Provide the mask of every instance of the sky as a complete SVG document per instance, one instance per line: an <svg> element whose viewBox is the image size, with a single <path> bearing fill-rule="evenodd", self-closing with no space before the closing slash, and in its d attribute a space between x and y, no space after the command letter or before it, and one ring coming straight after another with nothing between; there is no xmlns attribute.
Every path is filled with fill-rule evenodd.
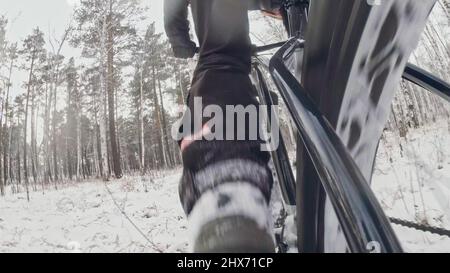
<svg viewBox="0 0 450 273"><path fill-rule="evenodd" d="M19 41L19 45L22 40L29 34L33 28L38 27L47 35L52 33L52 36L60 37L69 23L74 7L79 0L0 0L0 15L6 15L10 22L7 35L10 41ZM163 24L163 0L140 0L144 6L148 6L148 23L154 21L157 29L160 33L164 31ZM65 50L65 55L77 55L68 46Z"/></svg>
<svg viewBox="0 0 450 273"><path fill-rule="evenodd" d="M24 38L28 36L34 28L38 27L44 32L46 41L46 46L48 50L52 50L48 39L52 36L52 40L61 38L65 30L69 26L73 12L80 0L0 0L0 15L5 15L9 20L7 32L7 39L11 42L18 42L19 48L22 46ZM164 32L163 14L163 6L164 0L139 0L144 7L148 7L146 19L137 27L145 32L146 26L153 22L155 23L156 31L162 33ZM24 92L23 85L28 77L26 71L16 69L13 75L12 81L11 94L12 98ZM80 58L80 49L73 48L66 42L61 52L67 59L73 56L79 65L86 60ZM264 33L265 29L259 21L251 20L252 38L256 38L255 34ZM259 39L254 39L254 44L260 44Z"/></svg>
<svg viewBox="0 0 450 273"><path fill-rule="evenodd" d="M75 8L79 0L0 0L0 15L5 15L9 21L7 32L7 39L11 42L18 42L19 48L22 46L24 38L28 36L34 28L38 27L44 32L45 36L47 49L51 50L48 40L50 36L57 39L61 38L65 30L69 25ZM139 27L143 32L151 22L155 22L156 32L164 32L163 15L163 6L164 0L139 0L143 6L148 7L147 18ZM15 69L12 79L11 96L12 100L16 96L24 92L23 84L28 78L26 71ZM66 58L74 57L78 64L84 60L80 58L80 49L71 48L67 41L61 52ZM42 131L37 133L42 136ZM21 59L19 64L23 62Z"/></svg>
<svg viewBox="0 0 450 273"><path fill-rule="evenodd" d="M0 15L5 15L9 20L8 39L11 41L21 41L29 34L33 28L38 27L47 35L52 33L52 36L60 37L69 23L74 8L80 0L0 0ZM148 12L148 20L144 21L144 25L155 22L157 32L164 32L163 17L163 4L164 0L139 0L143 6L149 7ZM68 52L62 52L66 55L71 55L69 48L65 48ZM253 26L253 30L260 31Z"/></svg>
<svg viewBox="0 0 450 273"><path fill-rule="evenodd" d="M7 35L7 39L12 42L17 41L20 48L24 38L30 34L34 28L39 27L45 33L47 45L46 45L49 50L51 49L48 41L49 37L60 38L69 24L74 10L79 0L0 0L0 15L5 15L9 20ZM148 6L147 17L149 18L142 23L142 31L150 22L155 22L157 32L164 32L163 17L163 6L164 0L139 0L143 6ZM21 86L27 77L25 72L21 71L16 71L13 81L12 94L13 96L23 91ZM80 55L80 50L70 47L67 42L62 50L62 54L67 58L74 57L77 59ZM256 28L260 28L258 23Z"/></svg>
<svg viewBox="0 0 450 273"><path fill-rule="evenodd" d="M29 35L34 28L39 27L45 33L46 45L49 50L48 36L60 38L69 24L75 7L79 0L0 0L0 15L5 15L9 21L7 32L7 39L12 42L17 42L20 48L24 38ZM154 21L158 32L164 32L163 19L163 0L140 0L143 6L149 7L148 12L148 19L143 23L143 27ZM15 71L12 81L12 88L11 93L13 97L23 91L22 84L27 78L25 71ZM80 56L80 50L70 47L67 42L65 46L62 50L62 54L68 58Z"/></svg>
<svg viewBox="0 0 450 273"><path fill-rule="evenodd" d="M24 38L30 34L34 28L38 27L44 32L45 36L47 49L51 49L48 40L49 36L60 38L69 24L75 7L79 0L0 0L0 15L5 15L9 21L7 32L7 39L11 42L18 42L19 49L22 45ZM150 22L155 22L156 31L160 32L164 32L163 19L163 0L140 0L143 6L149 7L148 12L148 19L142 24L143 30ZM27 72L16 69L13 75L12 80L11 94L12 98L19 94L23 93L23 84L27 79ZM62 54L67 58L74 57L79 59L80 51L71 47L67 43L62 50ZM38 133L38 139L43 135L40 129Z"/></svg>

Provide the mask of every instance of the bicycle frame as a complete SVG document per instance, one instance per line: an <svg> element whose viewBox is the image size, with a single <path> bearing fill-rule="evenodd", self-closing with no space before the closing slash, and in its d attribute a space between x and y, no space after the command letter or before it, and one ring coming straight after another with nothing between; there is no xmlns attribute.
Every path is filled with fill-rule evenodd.
<svg viewBox="0 0 450 273"><path fill-rule="evenodd" d="M450 103L450 85L441 79L436 77L430 73L412 64L408 64L403 75L403 78L431 92L432 93L441 97Z"/></svg>
<svg viewBox="0 0 450 273"><path fill-rule="evenodd" d="M382 252L401 252L401 247L389 222L368 184L346 149L332 128L308 96L300 84L285 66L283 56L290 53L297 48L303 46L303 42L294 37L286 43L272 58L269 65L260 59L256 58L258 64L254 66L258 81L257 89L263 104L274 102L264 80L259 66L269 69L280 92L291 116L312 160L323 185L332 202L344 232L349 247L352 252L364 252L368 251L367 247L373 242L378 242ZM287 157L284 146L280 144L280 148L272 154L284 196L290 196L286 191L292 188L291 182L292 171L289 164L284 164ZM289 198L287 203L293 205ZM278 166L277 162L283 163Z"/></svg>

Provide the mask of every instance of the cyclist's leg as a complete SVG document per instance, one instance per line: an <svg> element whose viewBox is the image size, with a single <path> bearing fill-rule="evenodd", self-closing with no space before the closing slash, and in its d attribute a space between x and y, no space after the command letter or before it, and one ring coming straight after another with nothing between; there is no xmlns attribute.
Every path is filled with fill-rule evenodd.
<svg viewBox="0 0 450 273"><path fill-rule="evenodd" d="M218 251L222 252L251 251L262 252L274 250L268 206L272 184L272 176L268 167L269 153L261 151L261 141L245 139L245 141L229 140L192 140L209 133L205 126L208 120L200 114L208 106L216 105L223 113L222 119L226 125L225 114L227 106L256 106L257 102L253 94L253 87L248 75L250 70L251 46L249 37L247 7L239 1L229 0L216 0L204 1L192 1L193 14L200 43L200 53L199 62L194 77L188 101L192 125L198 118L203 126L184 138L181 144L184 168L180 189L180 195L184 209L189 217L191 230L194 238L194 247L196 251ZM231 132L235 138L237 135L237 121L232 128L222 127L224 137ZM248 121L244 129L248 138ZM194 102L202 99L202 107ZM228 19L222 15L227 13Z"/></svg>

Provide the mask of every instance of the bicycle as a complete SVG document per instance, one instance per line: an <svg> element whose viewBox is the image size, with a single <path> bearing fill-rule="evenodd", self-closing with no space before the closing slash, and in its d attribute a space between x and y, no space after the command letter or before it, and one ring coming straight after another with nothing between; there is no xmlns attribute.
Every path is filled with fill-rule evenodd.
<svg viewBox="0 0 450 273"><path fill-rule="evenodd" d="M396 85L402 77L450 101L450 84L407 62L420 33L436 0L381 1L376 7L367 1L283 0L281 4L286 27L291 38L287 41L256 48L252 68L252 77L261 104L271 106L276 104L277 96L270 90L263 70L269 71L276 87L284 102L298 132L296 180L282 136L278 149L272 152L273 164L287 210L295 211L298 234L297 245L299 252L370 252L397 253L403 250L389 220L383 211L370 187L375 157L383 128L387 120ZM281 47L270 60L256 53ZM286 250L281 233L277 238L280 252ZM282 212L281 227L286 215ZM272 113L269 109L268 114L270 121Z"/></svg>

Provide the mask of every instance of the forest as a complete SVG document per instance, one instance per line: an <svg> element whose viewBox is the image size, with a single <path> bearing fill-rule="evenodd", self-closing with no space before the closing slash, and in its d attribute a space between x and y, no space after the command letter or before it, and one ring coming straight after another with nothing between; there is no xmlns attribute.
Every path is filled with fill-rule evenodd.
<svg viewBox="0 0 450 273"><path fill-rule="evenodd" d="M162 0L6 0L0 2L0 252L111 252L115 253L190 252L190 231L188 219L179 201L179 182L182 171L182 160L178 144L172 137L172 127L181 117L181 109L188 96L196 60L174 59L171 47L163 30ZM391 114L378 148L371 186L386 216L448 230L450 225L450 104L444 99L404 80L397 87L395 98L390 106ZM434 8L416 49L409 61L450 83L450 0L438 0ZM393 224L396 233L407 252L450 252L450 238ZM284 41L288 38L282 21L262 15L258 10L250 13L250 36L254 44L261 45ZM280 118L281 132L294 169L297 131L281 99ZM279 188L275 185L270 204L274 224L286 212ZM294 215L286 215L286 242L292 246L298 244ZM268 87L277 92L267 73ZM272 52L264 53L270 58Z"/></svg>
<svg viewBox="0 0 450 273"><path fill-rule="evenodd" d="M143 31L136 26L143 24L148 9L138 0L83 0L74 8L73 17L63 33L55 35L38 28L31 30L28 36L19 41L9 41L7 32L9 20L6 16L0 16L0 164L0 189L2 195L26 191L29 199L29 192L52 187L57 188L68 181L79 181L98 178L107 181L121 178L125 175L145 175L152 171L176 168L182 163L177 143L170 136L171 126L180 114L174 109L185 101L189 89L191 69L187 61L174 58L164 33L157 32L154 23L147 25ZM392 116L385 129L404 138L410 129L417 128L443 118L449 120L449 108L445 101L403 81L392 106ZM449 82L450 79L450 55L449 42L450 0L439 0L411 62L427 68ZM285 39L281 25L258 15L251 15L251 21L266 25L263 34L252 33L252 38L262 43ZM19 94L12 94L11 87L17 72L26 74ZM292 125L282 114L283 132L288 132L288 144L295 143ZM79 57L66 57L63 50L67 46L78 49L81 53Z"/></svg>
<svg viewBox="0 0 450 273"><path fill-rule="evenodd" d="M145 18L146 8L137 0L91 0L81 2L75 9L71 22L60 36L49 35L39 28L35 28L21 41L8 41L7 36L8 19L4 16L0 17L0 79L1 109L0 152L1 156L0 179L1 194L5 195L5 187L12 185L12 194L24 188L28 192L51 186L58 188L58 184L73 180L80 181L88 178L119 179L125 174L137 173L144 174L150 170L172 168L180 164L180 154L176 144L170 136L170 125L177 116L167 110L171 104L183 104L189 85L189 75L186 61L173 58L164 34L156 32L154 24L148 25L144 31L138 31L136 25ZM19 71L26 73L28 78L21 84L23 93L11 95L11 87L14 76ZM67 45L79 49L82 55L78 58L64 56L63 47Z"/></svg>

